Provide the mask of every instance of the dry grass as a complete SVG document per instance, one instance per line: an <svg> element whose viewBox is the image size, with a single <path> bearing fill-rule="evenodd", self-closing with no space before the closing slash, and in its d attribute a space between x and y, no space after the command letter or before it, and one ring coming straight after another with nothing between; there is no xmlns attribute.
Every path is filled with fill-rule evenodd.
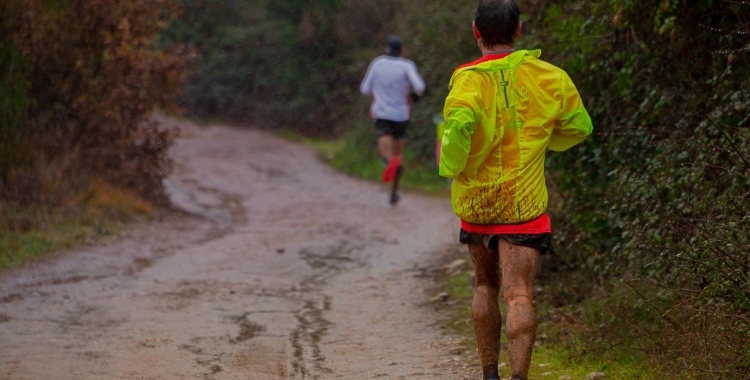
<svg viewBox="0 0 750 380"><path fill-rule="evenodd" d="M0 270L19 267L33 260L47 257L63 249L68 249L78 244L119 231L123 226L140 218L151 218L156 211L153 205L141 197L137 196L134 192L113 186L102 180L95 180L86 190L67 201L65 207L59 208L38 204L30 206L22 206L10 203L0 203Z"/></svg>
<svg viewBox="0 0 750 380"><path fill-rule="evenodd" d="M146 216L152 216L154 212L153 205L132 191L116 187L102 180L95 180L91 185L87 191L75 198L72 204L74 207L83 209L89 213L93 213L104 216L120 218L128 218L139 215Z"/></svg>

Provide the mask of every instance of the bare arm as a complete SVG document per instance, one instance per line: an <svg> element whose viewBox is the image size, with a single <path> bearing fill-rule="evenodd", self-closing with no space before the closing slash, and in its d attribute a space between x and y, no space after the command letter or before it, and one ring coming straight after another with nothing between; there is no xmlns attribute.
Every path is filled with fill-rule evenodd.
<svg viewBox="0 0 750 380"><path fill-rule="evenodd" d="M372 95L373 77L373 67L376 61L373 61L369 66L366 74L360 86L360 92L365 95Z"/></svg>
<svg viewBox="0 0 750 380"><path fill-rule="evenodd" d="M410 84L415 93L420 96L424 93L426 86L424 81L419 74L415 64L409 60L410 68L407 72L407 76Z"/></svg>

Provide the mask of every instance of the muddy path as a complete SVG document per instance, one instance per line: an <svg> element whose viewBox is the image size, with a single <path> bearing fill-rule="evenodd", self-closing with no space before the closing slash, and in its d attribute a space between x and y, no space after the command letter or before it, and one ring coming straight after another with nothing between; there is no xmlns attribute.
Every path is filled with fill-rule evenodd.
<svg viewBox="0 0 750 380"><path fill-rule="evenodd" d="M165 119L165 123L178 125L182 135L172 150L177 169L165 184L174 203L181 210L108 239L0 275L0 380L90 379L460 379L471 375L464 364L465 356L455 355L456 339L439 328L443 316L430 305L433 283L423 273L436 265L447 247L454 249L458 224L446 199L406 193L396 209L387 204L387 188L346 177L318 162L312 150L259 132L215 126L202 129L182 121Z"/></svg>

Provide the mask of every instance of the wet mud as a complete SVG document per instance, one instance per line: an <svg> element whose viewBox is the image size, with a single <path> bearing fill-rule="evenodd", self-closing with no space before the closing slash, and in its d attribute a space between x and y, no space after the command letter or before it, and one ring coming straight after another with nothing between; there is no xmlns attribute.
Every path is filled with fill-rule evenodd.
<svg viewBox="0 0 750 380"><path fill-rule="evenodd" d="M398 207L388 205L388 187L348 178L319 163L311 149L258 132L217 126L203 127L167 118L162 121L179 129L181 135L171 152L177 168L165 184L176 210L112 238L58 254L54 258L0 274L0 380L53 379L375 379L450 379L477 378L478 368L467 368L466 359L475 353L454 353L459 338L440 330L442 315L429 306L432 295L431 269L438 265L446 246L456 246L458 224L447 198L405 193Z"/></svg>

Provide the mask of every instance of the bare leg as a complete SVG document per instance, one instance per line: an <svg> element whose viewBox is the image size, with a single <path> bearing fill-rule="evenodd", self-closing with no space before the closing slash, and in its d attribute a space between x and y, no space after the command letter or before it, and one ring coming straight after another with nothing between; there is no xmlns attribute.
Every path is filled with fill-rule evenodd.
<svg viewBox="0 0 750 380"><path fill-rule="evenodd" d="M383 135L379 136L377 140L379 153L382 158L387 162L394 156L394 146L395 146L393 137L390 135Z"/></svg>
<svg viewBox="0 0 750 380"><path fill-rule="evenodd" d="M502 318L499 308L498 300L499 294L499 265L498 252L494 252L481 245L470 245L468 245L475 268L475 292L471 307L474 324L479 350L479 354L482 365L484 380L489 379L492 375L498 376L498 363L500 344Z"/></svg>
<svg viewBox="0 0 750 380"><path fill-rule="evenodd" d="M404 139L394 139L393 142L393 148L392 152L393 156L402 156L404 149L405 143Z"/></svg>
<svg viewBox="0 0 750 380"><path fill-rule="evenodd" d="M540 259L540 250L533 248L515 245L501 239L499 239L499 254L502 265L502 283L504 300L508 308L508 312L506 324L506 333L509 343L509 352L511 369L514 379L526 380L529 372L532 351L536 333L537 321L533 303L533 284Z"/></svg>

